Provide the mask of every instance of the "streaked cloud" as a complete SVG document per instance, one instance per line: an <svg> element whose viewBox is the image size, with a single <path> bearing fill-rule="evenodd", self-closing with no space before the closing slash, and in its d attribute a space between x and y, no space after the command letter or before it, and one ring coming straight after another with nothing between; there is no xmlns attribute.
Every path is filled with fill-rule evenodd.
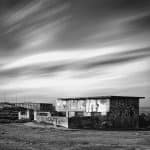
<svg viewBox="0 0 150 150"><path fill-rule="evenodd" d="M150 71L149 67L150 59L150 45L149 41L150 35L150 31L149 27L150 23L150 4L149 0L116 0L115 2L112 0L84 0L80 1L72 0L42 0L38 1L34 0L2 0L0 3L0 82L1 85L0 90L1 95L13 96L18 95L24 97L24 96L32 98L37 97L50 97L50 101L62 96L71 96L109 95L128 95L149 96L149 79Z"/></svg>

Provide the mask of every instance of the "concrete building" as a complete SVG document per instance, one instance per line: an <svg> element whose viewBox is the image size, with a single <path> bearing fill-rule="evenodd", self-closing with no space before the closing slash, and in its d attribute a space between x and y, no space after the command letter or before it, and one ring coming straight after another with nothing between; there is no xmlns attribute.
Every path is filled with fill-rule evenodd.
<svg viewBox="0 0 150 150"><path fill-rule="evenodd" d="M20 107L21 107L34 110L38 111L42 111L51 110L53 109L53 105L48 103L29 103L31 102L27 103L29 102L26 102L22 103L15 103L15 106Z"/></svg>
<svg viewBox="0 0 150 150"><path fill-rule="evenodd" d="M69 98L59 98L56 102L56 111L57 111L62 114L62 118L64 118L60 124L65 124L65 127L74 128L119 128L123 129L128 128L134 129L132 128L138 128L139 124L139 99L145 97L137 97L117 96L100 96L98 97L89 97ZM56 121L59 122L59 120Z"/></svg>
<svg viewBox="0 0 150 150"><path fill-rule="evenodd" d="M40 115L41 114L45 114L44 116L47 114L50 114L53 110L54 112L54 108L53 104L45 103L15 103L15 106L18 107L25 108L19 112L19 119L27 119L34 120L39 122L44 121L44 117L42 117L44 115L41 115L41 118Z"/></svg>

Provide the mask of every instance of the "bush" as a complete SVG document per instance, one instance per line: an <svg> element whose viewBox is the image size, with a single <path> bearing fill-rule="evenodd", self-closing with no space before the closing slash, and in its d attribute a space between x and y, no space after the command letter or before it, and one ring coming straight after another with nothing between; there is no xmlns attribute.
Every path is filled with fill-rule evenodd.
<svg viewBox="0 0 150 150"><path fill-rule="evenodd" d="M11 123L12 121L8 119L0 119L0 123Z"/></svg>
<svg viewBox="0 0 150 150"><path fill-rule="evenodd" d="M146 114L142 113L139 117L139 127L142 128L146 128L150 127L150 114Z"/></svg>

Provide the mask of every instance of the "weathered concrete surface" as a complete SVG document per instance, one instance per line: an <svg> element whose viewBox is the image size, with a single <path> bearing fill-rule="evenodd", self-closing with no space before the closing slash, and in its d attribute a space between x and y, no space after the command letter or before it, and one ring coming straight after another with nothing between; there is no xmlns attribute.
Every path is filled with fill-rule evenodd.
<svg viewBox="0 0 150 150"><path fill-rule="evenodd" d="M106 113L109 112L110 104L110 100L108 99L90 99L84 100L80 99L82 100L71 100L67 101L63 100L57 100L56 103L56 110L59 111L73 111L77 112L77 111L81 112L79 111L86 112L102 112Z"/></svg>
<svg viewBox="0 0 150 150"><path fill-rule="evenodd" d="M23 111L19 111L18 116L19 121L21 119L30 119L30 114L29 110L25 110Z"/></svg>
<svg viewBox="0 0 150 150"><path fill-rule="evenodd" d="M110 104L110 112L108 114L108 121L109 119L112 123L112 126L115 128L138 128L139 122L139 100L137 99L111 99Z"/></svg>
<svg viewBox="0 0 150 150"><path fill-rule="evenodd" d="M35 121L39 122L43 122L56 126L60 126L68 128L68 118L66 117L52 116L40 116L38 115L36 119L38 119Z"/></svg>
<svg viewBox="0 0 150 150"><path fill-rule="evenodd" d="M81 99L83 98L71 99L58 99L56 105L56 110L59 111L65 111L67 115L65 116L69 118L68 123L68 127L73 128L94 128L98 129L105 128L113 128L134 129L138 128L139 116L139 98L137 97L121 97L113 96L108 99L108 97L102 99L98 98L87 98Z"/></svg>

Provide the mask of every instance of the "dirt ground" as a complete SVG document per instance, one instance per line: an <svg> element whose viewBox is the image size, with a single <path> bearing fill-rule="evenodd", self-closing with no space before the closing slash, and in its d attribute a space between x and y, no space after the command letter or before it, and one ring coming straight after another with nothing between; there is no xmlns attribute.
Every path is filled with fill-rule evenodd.
<svg viewBox="0 0 150 150"><path fill-rule="evenodd" d="M107 131L87 130L74 130L74 131L45 128L26 126L23 124L0 124L0 150L150 150L150 131Z"/></svg>

